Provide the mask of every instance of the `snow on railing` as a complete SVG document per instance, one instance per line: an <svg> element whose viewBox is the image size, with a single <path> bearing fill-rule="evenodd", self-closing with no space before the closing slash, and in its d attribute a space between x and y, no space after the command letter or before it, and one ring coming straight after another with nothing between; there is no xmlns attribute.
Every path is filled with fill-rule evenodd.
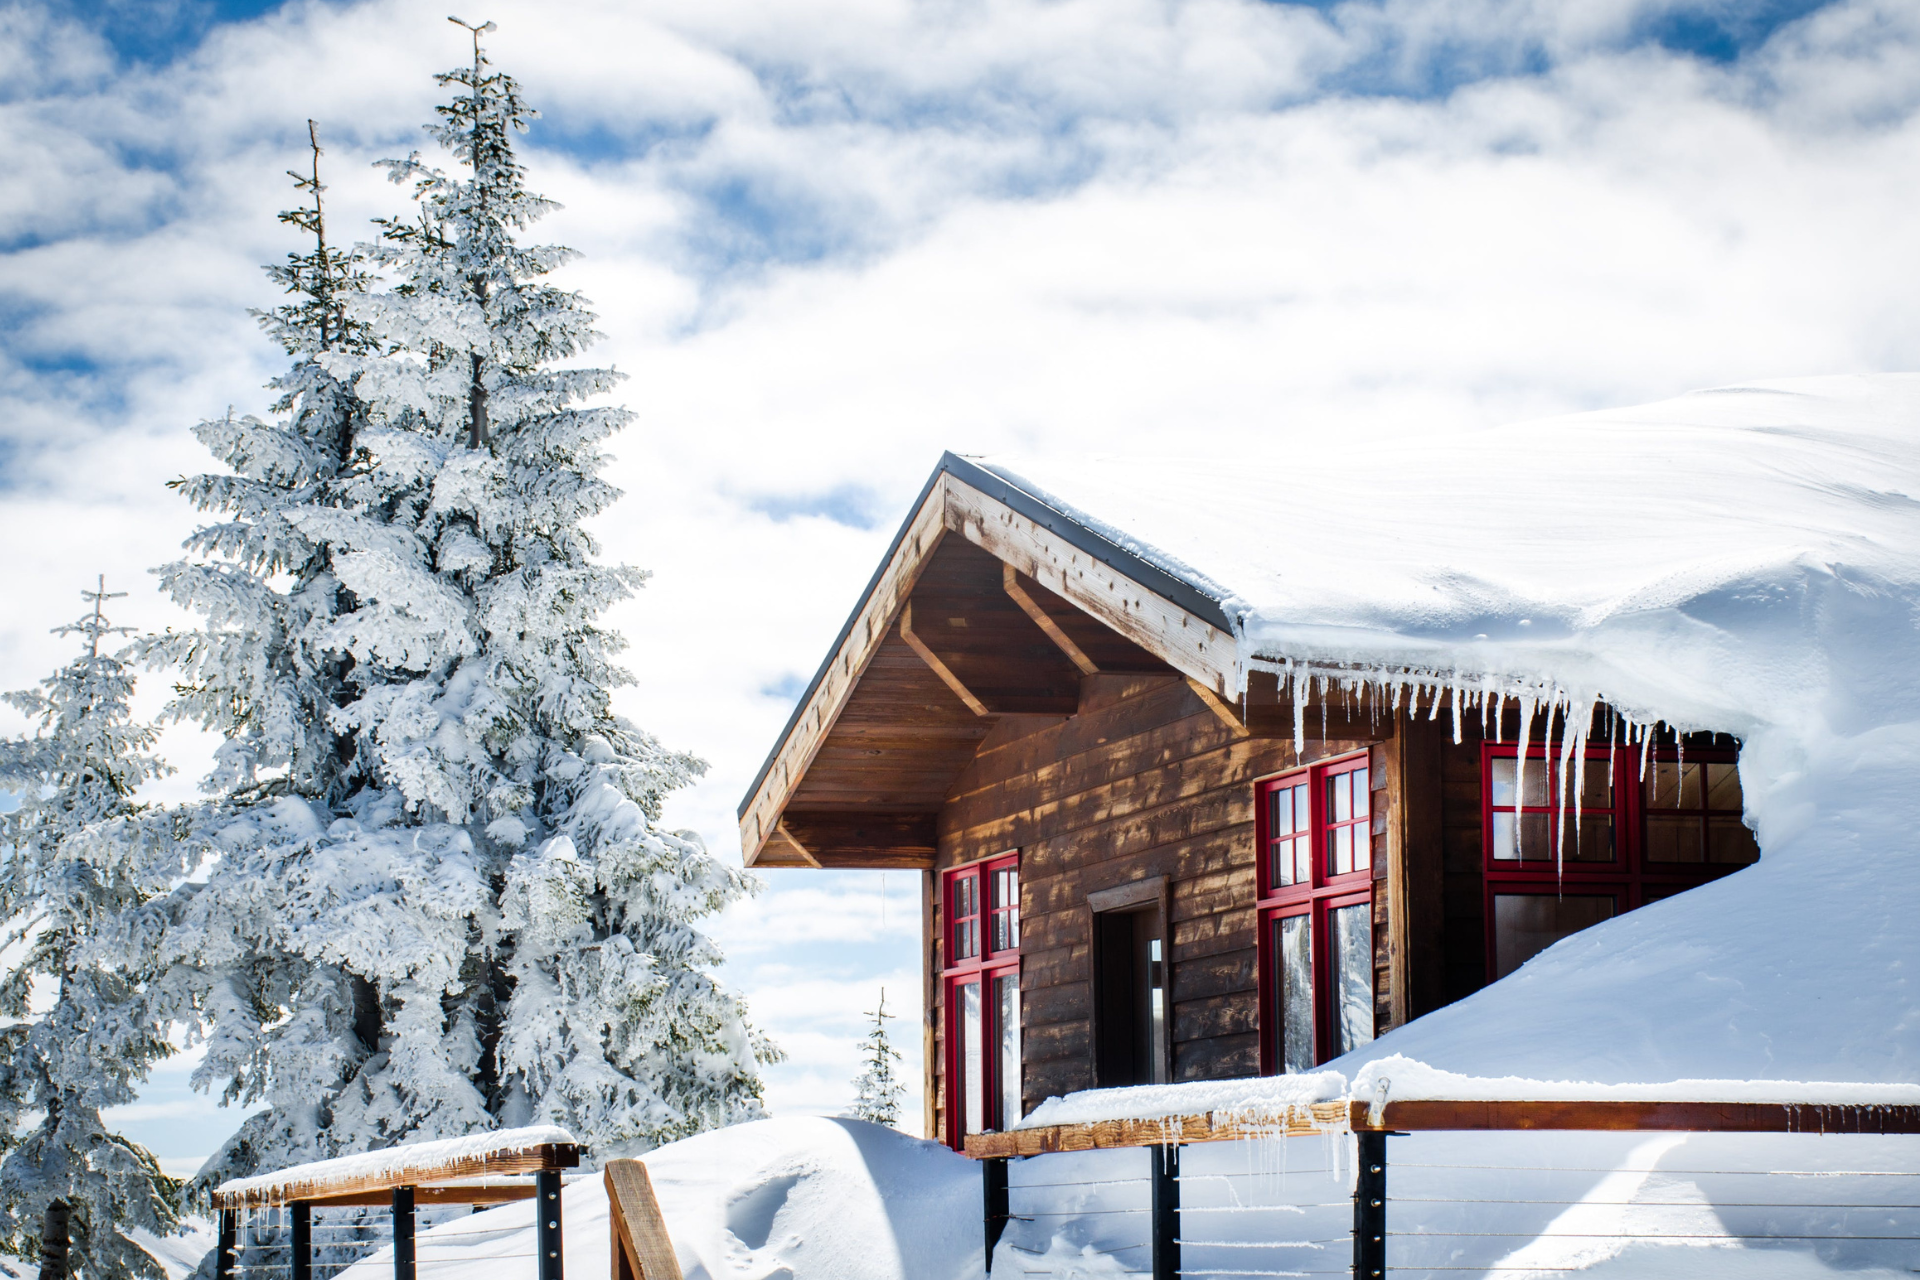
<svg viewBox="0 0 1920 1280"><path fill-rule="evenodd" d="M395 1280L416 1280L420 1264L453 1259L420 1258L420 1245L459 1244L452 1236L506 1239L519 1229L436 1229L422 1242L417 1239L416 1209L438 1206L496 1205L521 1200L534 1200L535 1253L476 1256L469 1245L458 1249L460 1259L472 1261L528 1256L535 1259L538 1280L563 1280L561 1193L562 1171L580 1165L581 1145L563 1128L540 1126L480 1133L454 1139L412 1144L305 1164L224 1183L211 1195L221 1228L216 1258L216 1280L247 1280L268 1274L279 1280L314 1280L316 1269L330 1275L365 1258L387 1236ZM390 1229L381 1234L369 1209L384 1206L390 1211ZM316 1220L324 1210L333 1220Z"/></svg>
<svg viewBox="0 0 1920 1280"><path fill-rule="evenodd" d="M1466 1077L1395 1056L1363 1066L1350 1086L1336 1073L1083 1092L1047 1101L1011 1131L967 1136L965 1153L982 1161L988 1266L999 1247L1020 1274L1051 1274L1099 1254L1103 1266L1139 1276L1343 1275L1378 1280L1387 1274L1388 1240L1395 1240L1396 1271L1562 1270L1540 1260L1580 1261L1575 1254L1680 1244L1819 1249L1849 1239L1876 1258L1920 1243L1920 1149L1864 1146L1842 1164L1792 1158L1780 1145L1810 1134L1888 1136L1920 1134L1920 1085L1699 1079L1633 1084ZM1388 1136L1410 1145L1413 1159L1395 1161L1415 1187L1396 1201L1412 1226L1387 1229ZM1663 1168L1659 1158L1696 1135L1775 1135L1680 1162L1707 1168ZM1284 1141L1247 1146L1244 1160L1194 1145L1319 1135L1318 1154L1295 1155ZM1144 1173L1119 1178L1106 1148L1146 1147ZM1563 1137L1541 1157L1526 1139L1492 1134L1591 1130L1589 1138ZM1024 1165L1016 1182L1010 1157L1057 1155L1053 1174ZM1627 1132L1648 1134L1625 1152L1603 1145ZM1491 1250L1502 1256L1463 1268L1463 1256ZM1337 1257L1351 1246L1351 1268Z"/></svg>

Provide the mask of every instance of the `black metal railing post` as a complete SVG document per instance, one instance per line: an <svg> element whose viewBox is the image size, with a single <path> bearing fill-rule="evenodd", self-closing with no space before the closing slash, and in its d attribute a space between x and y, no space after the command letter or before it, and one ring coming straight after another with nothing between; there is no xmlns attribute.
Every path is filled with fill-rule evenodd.
<svg viewBox="0 0 1920 1280"><path fill-rule="evenodd" d="M392 1190L392 1237L394 1280L416 1280L415 1243L415 1189L411 1186L400 1186Z"/></svg>
<svg viewBox="0 0 1920 1280"><path fill-rule="evenodd" d="M1387 1184L1386 1132L1359 1130L1356 1134L1358 1167L1354 1193L1353 1280L1383 1280L1386 1273L1386 1253L1385 1249Z"/></svg>
<svg viewBox="0 0 1920 1280"><path fill-rule="evenodd" d="M230 1208L221 1210L219 1217L219 1241L216 1259L216 1280L233 1280L236 1271L239 1210Z"/></svg>
<svg viewBox="0 0 1920 1280"><path fill-rule="evenodd" d="M297 1200L290 1207L291 1216L290 1269L291 1280L312 1280L311 1203Z"/></svg>
<svg viewBox="0 0 1920 1280"><path fill-rule="evenodd" d="M542 1169L536 1175L536 1248L538 1255L538 1280L563 1280L562 1217L562 1176L558 1169Z"/></svg>
<svg viewBox="0 0 1920 1280"><path fill-rule="evenodd" d="M1168 1143L1148 1148L1150 1155L1151 1268L1153 1280L1178 1280L1181 1268L1181 1250L1179 1234L1179 1145Z"/></svg>
<svg viewBox="0 0 1920 1280"><path fill-rule="evenodd" d="M1003 1158L981 1160L983 1195L984 1246L987 1272L991 1272L994 1251L1003 1233L1010 1216L1009 1161Z"/></svg>

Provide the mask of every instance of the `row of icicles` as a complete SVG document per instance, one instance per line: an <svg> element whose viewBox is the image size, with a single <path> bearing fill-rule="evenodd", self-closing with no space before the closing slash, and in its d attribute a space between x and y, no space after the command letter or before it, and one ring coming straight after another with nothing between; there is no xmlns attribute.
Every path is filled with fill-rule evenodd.
<svg viewBox="0 0 1920 1280"><path fill-rule="evenodd" d="M1559 757L1558 778L1570 779L1572 786L1549 787L1553 827L1563 838L1556 843L1555 870L1562 870L1564 837L1569 816L1577 831L1582 809L1587 748L1595 737L1612 748L1607 757L1609 788L1614 784L1613 768L1621 749L1639 749L1639 779L1644 784L1652 761L1651 750L1662 728L1676 728L1661 720L1641 721L1621 713L1598 694L1573 693L1550 681L1530 681L1508 677L1446 675L1414 668L1323 666L1291 659L1250 659L1249 668L1276 675L1282 696L1293 706L1295 750L1304 752L1308 705L1318 699L1324 738L1328 708L1336 696L1350 715L1364 707L1376 728L1404 709L1409 718L1439 719L1443 705L1450 707L1455 745L1462 744L1467 720L1478 717L1483 736L1502 744L1505 711L1518 711L1517 759L1528 759L1535 719L1544 713L1546 755ZM1673 736L1683 760L1686 734L1676 729ZM1593 734L1594 720L1603 719L1603 733ZM1524 776L1523 765L1516 770L1516 788ZM1516 853L1519 849L1520 824L1516 824ZM1572 799L1570 816L1566 799L1570 790Z"/></svg>

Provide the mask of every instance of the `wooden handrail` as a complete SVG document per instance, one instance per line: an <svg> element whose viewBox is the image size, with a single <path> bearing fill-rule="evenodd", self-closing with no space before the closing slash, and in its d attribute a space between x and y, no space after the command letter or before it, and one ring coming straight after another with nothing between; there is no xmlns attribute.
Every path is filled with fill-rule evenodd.
<svg viewBox="0 0 1920 1280"><path fill-rule="evenodd" d="M998 1159L1073 1151L1306 1135L1348 1128L1348 1110L1345 1101L1290 1106L1267 1115L1217 1112L1149 1119L1110 1120L967 1135L963 1153L974 1159Z"/></svg>
<svg viewBox="0 0 1920 1280"><path fill-rule="evenodd" d="M1649 1131L1858 1134L1920 1134L1920 1105L1841 1104L1618 1100L1470 1100L1412 1099L1387 1102L1377 1124L1369 1102L1357 1099L1289 1107L1266 1116L1229 1112L1211 1112L1152 1119L1109 1120L967 1135L963 1153L974 1159L1002 1159L1060 1152L1310 1135L1330 1131L1381 1132L1448 1131Z"/></svg>
<svg viewBox="0 0 1920 1280"><path fill-rule="evenodd" d="M1920 1134L1920 1106L1613 1100L1479 1100L1411 1099L1386 1102L1379 1124L1370 1122L1370 1104L1359 1099L1349 1103L1349 1124L1355 1131L1528 1131L1551 1130L1865 1134Z"/></svg>
<svg viewBox="0 0 1920 1280"><path fill-rule="evenodd" d="M608 1194L611 1240L611 1280L684 1280L644 1163L637 1160L619 1159L607 1162L603 1175Z"/></svg>
<svg viewBox="0 0 1920 1280"><path fill-rule="evenodd" d="M579 1167L582 1148L558 1129L501 1132L497 1146L478 1146L470 1139L412 1144L362 1156L351 1156L291 1167L274 1174L233 1180L216 1189L211 1197L214 1210L259 1208L300 1202L385 1203L384 1196L399 1187L436 1188L435 1203L497 1203L507 1198L496 1185L447 1186L476 1178L555 1171Z"/></svg>

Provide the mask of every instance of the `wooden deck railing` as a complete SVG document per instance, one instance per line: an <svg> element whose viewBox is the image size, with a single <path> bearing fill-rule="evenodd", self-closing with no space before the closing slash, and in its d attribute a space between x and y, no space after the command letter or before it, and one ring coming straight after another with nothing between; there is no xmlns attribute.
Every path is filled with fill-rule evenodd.
<svg viewBox="0 0 1920 1280"><path fill-rule="evenodd" d="M963 1152L982 1162L987 1267L1011 1214L1007 1161L1053 1153L1134 1147L1149 1148L1151 1276L1156 1280L1176 1280L1180 1273L1179 1205L1180 1149L1190 1144L1352 1132L1356 1141L1352 1277L1356 1280L1383 1280L1386 1275L1387 1139L1392 1134L1441 1131L1572 1131L1899 1135L1920 1134L1920 1104L1843 1102L1849 1096L1870 1096L1872 1089L1827 1085L1827 1099L1801 1102L1746 1102L1693 1099L1356 1099L1272 1108L1271 1112L1223 1111L1145 1119L1105 1120L968 1135Z"/></svg>
<svg viewBox="0 0 1920 1280"><path fill-rule="evenodd" d="M535 1230L538 1280L563 1280L561 1172L580 1165L581 1146L562 1130L546 1127L495 1132L446 1141L415 1144L307 1164L223 1184L211 1195L220 1230L216 1268L217 1280L234 1280L238 1259L241 1216L255 1210L285 1207L290 1211L289 1239L284 1249L289 1280L313 1280L312 1212L316 1208L391 1206L394 1280L417 1280L414 1214L419 1206L460 1204L487 1205L536 1198Z"/></svg>

